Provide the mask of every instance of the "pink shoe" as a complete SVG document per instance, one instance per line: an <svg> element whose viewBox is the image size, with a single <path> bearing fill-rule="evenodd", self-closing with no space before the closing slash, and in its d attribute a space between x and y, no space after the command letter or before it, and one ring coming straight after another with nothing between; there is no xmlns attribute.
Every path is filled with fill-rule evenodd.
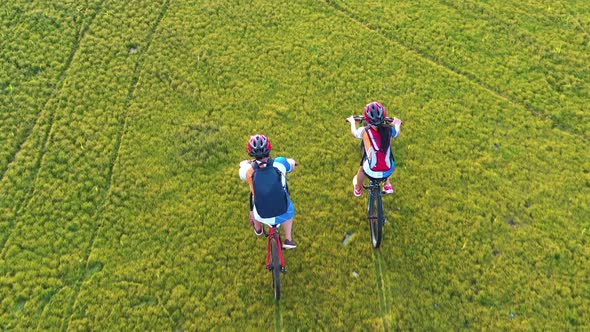
<svg viewBox="0 0 590 332"><path fill-rule="evenodd" d="M394 191L391 185L392 184L385 184L383 188L383 192L386 194L392 194Z"/></svg>
<svg viewBox="0 0 590 332"><path fill-rule="evenodd" d="M362 187L358 186L359 187L357 190L357 179L356 174L353 178L353 188L354 196L359 197L361 196L362 192Z"/></svg>

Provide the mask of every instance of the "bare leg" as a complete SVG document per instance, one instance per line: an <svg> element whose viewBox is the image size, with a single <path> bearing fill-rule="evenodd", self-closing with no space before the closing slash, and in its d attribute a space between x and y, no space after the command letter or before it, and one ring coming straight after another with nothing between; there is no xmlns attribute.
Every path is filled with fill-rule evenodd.
<svg viewBox="0 0 590 332"><path fill-rule="evenodd" d="M250 211L250 222L253 223L254 228L257 233L260 233L261 229L262 226L260 222L256 220L254 216L253 211Z"/></svg>
<svg viewBox="0 0 590 332"><path fill-rule="evenodd" d="M362 166L360 166L356 176L357 178L357 183L356 185L358 190L360 190L361 189L364 182L366 176L363 170Z"/></svg>
<svg viewBox="0 0 590 332"><path fill-rule="evenodd" d="M293 219L291 219L281 224L284 228L285 232L285 236L286 240L292 241L292 227Z"/></svg>

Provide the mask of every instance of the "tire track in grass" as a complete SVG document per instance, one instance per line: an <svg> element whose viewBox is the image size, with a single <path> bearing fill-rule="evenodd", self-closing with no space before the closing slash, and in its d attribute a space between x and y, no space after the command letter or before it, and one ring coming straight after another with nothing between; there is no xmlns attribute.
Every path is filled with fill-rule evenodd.
<svg viewBox="0 0 590 332"><path fill-rule="evenodd" d="M373 254L374 258L376 279L378 289L380 304L380 310L383 327L385 331L389 331L389 325L387 321L386 316L389 312L389 308L387 296L386 287L384 280L383 268L382 267L383 260L379 249L373 249Z"/></svg>
<svg viewBox="0 0 590 332"><path fill-rule="evenodd" d="M87 24L82 23L78 31L77 31L75 40L67 60L63 68L58 75L56 82L55 88L45 100L41 109L37 114L31 126L18 144L16 149L10 156L6 165L0 174L0 181L2 181L11 165L16 159L16 157L32 133L40 118L43 111L45 111L50 101L55 97L60 94L67 73L79 48L80 42L82 40L92 24L95 18L100 11L105 0L104 0L99 4L98 8L90 18ZM41 152L39 158L43 156L47 141L47 137L53 126L53 119L55 111L50 111L50 124L43 141ZM85 10L89 10L87 6Z"/></svg>
<svg viewBox="0 0 590 332"><path fill-rule="evenodd" d="M274 321L275 319L275 331L278 332L282 331L281 324L282 317L281 316L280 304L277 300L275 303Z"/></svg>
<svg viewBox="0 0 590 332"><path fill-rule="evenodd" d="M551 122L553 127L561 131L577 136L585 142L588 140L588 137L578 130L561 124L556 120L554 116L545 112L541 109L528 104L509 95L493 87L475 75L452 67L444 62L432 56L404 43L381 30L349 10L332 0L324 0L325 3L353 21L372 31L393 43L398 45L430 63L434 66L441 68L462 78L469 81L495 96L512 104L517 105L523 108L533 115L540 118Z"/></svg>
<svg viewBox="0 0 590 332"><path fill-rule="evenodd" d="M40 318L35 329L35 331L39 331L40 329L41 324L43 321L43 315L45 314L46 310L50 305L55 297L64 289L65 289L65 286L62 286L55 290L55 291L50 297L45 304L42 309L40 314L39 315Z"/></svg>
<svg viewBox="0 0 590 332"><path fill-rule="evenodd" d="M170 0L166 0L163 5L157 18L147 35L145 48L141 56L136 63L125 103L125 111L129 108L134 96L136 88L138 84L142 68L146 55L149 51L153 38L154 33L168 10L169 6ZM111 191L113 179L113 173L114 167L119 158L119 153L124 132L126 126L127 118L125 113L121 121L119 130L111 159L110 167L108 173L108 183L103 200L98 206L96 214L98 220L103 209L108 201ZM68 330L74 310L77 304L82 285L88 276L84 273L77 282L75 288L75 294L71 301L64 320L65 324L62 329L64 332ZM88 270L89 259L94 248L96 238L102 226L102 220L97 223L93 231L90 244L85 255L85 269ZM161 305L175 326L177 323L172 318L167 309Z"/></svg>
<svg viewBox="0 0 590 332"><path fill-rule="evenodd" d="M93 13L86 25L82 24L76 35L76 39L64 67L58 76L56 88L45 101L41 111L39 111L32 125L28 130L22 141L18 145L17 149L12 155L0 176L0 182L3 180L11 165L15 161L17 156L37 125L41 116L44 112L52 99L61 94L64 84L65 79L69 70L78 51L81 41L85 36L95 18L102 9L103 5L106 0L103 0L98 6L97 10ZM9 240L20 211L27 208L33 196L35 189L35 183L37 183L38 175L42 162L44 156L48 145L51 140L51 135L53 131L56 105L53 109L49 109L49 115L48 124L42 139L41 146L33 170L33 179L32 184L21 205L14 208L14 214L8 227L8 234L1 246L0 253L0 257L4 258L6 246Z"/></svg>

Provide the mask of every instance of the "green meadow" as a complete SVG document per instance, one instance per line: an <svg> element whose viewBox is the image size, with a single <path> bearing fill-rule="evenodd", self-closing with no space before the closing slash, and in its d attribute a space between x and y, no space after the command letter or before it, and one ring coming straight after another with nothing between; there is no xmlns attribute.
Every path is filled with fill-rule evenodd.
<svg viewBox="0 0 590 332"><path fill-rule="evenodd" d="M1 331L186 331L233 330L288 331L584 331L590 329L590 4L583 0L414 1L154 0L150 1L64 0L17 0L0 2L0 327ZM288 180L296 212L293 234L298 248L284 252L288 273L283 275L281 303L274 303L270 273L265 268L266 240L255 236L248 222L248 185L238 177L239 161L247 159L246 144L250 134L265 133L273 143L272 155L294 158L300 163ZM404 122L400 136L392 142L397 166L391 181L396 193L383 197L387 220L380 250L371 248L365 196L353 197L351 180L359 165L359 144L344 119L375 100Z"/></svg>

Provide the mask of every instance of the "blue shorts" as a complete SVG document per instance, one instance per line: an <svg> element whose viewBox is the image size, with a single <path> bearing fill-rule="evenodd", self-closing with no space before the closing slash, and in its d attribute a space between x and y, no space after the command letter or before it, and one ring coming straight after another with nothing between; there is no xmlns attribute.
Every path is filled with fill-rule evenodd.
<svg viewBox="0 0 590 332"><path fill-rule="evenodd" d="M287 205L287 211L279 216L267 218L262 218L256 210L256 206L254 204L253 210L254 216L256 220L262 223L269 225L278 225L287 221L293 219L295 214L294 207L290 198L287 194L288 207Z"/></svg>

